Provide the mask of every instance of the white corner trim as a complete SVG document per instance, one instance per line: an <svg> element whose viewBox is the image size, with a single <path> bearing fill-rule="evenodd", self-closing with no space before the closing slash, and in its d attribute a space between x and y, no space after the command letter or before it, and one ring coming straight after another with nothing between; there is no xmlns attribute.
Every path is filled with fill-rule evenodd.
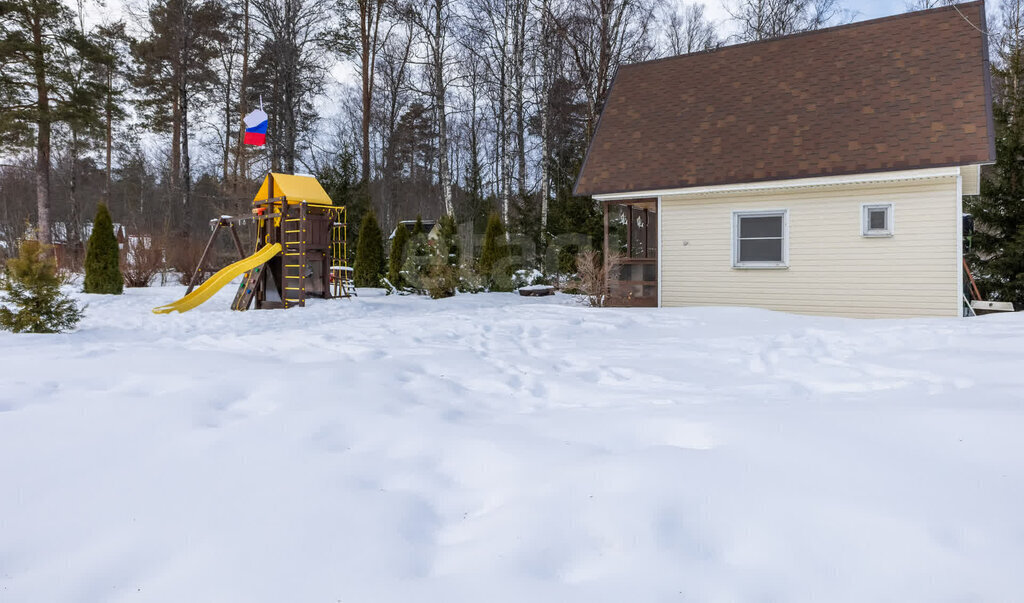
<svg viewBox="0 0 1024 603"><path fill-rule="evenodd" d="M663 245L664 235L662 225L662 200L660 196L657 199L656 211L657 209L657 278L658 282L657 291L657 307L662 309L663 275Z"/></svg>
<svg viewBox="0 0 1024 603"><path fill-rule="evenodd" d="M962 175L958 174L956 181L956 197L954 205L956 212L956 259L957 289L954 297L957 311L956 316L963 317L964 280L963 257L963 206L962 183Z"/></svg>
<svg viewBox="0 0 1024 603"><path fill-rule="evenodd" d="M612 201L638 198L757 191L780 190L813 187L858 184L893 182L960 176L960 166L943 168L934 168L851 175L847 176L832 176L751 183L668 189L660 189L621 193L592 195L596 201Z"/></svg>

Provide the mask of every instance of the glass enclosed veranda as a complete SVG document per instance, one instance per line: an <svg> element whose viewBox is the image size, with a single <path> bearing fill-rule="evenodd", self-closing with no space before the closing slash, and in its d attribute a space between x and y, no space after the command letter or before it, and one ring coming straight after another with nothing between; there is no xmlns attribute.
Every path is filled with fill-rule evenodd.
<svg viewBox="0 0 1024 603"><path fill-rule="evenodd" d="M658 208L656 199L604 202L604 253L610 301L610 305L656 307L658 303Z"/></svg>

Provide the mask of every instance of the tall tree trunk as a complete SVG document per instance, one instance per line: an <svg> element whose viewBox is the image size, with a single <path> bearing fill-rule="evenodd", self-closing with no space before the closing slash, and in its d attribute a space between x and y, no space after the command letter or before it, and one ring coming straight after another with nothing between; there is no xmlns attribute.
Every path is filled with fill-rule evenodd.
<svg viewBox="0 0 1024 603"><path fill-rule="evenodd" d="M271 171L276 172L281 171L281 165L283 138L283 131L284 109L277 111L273 111L274 115L269 118L268 128L273 134L270 141L270 165ZM272 99L279 99L282 93L281 78L281 68L278 66L273 78L272 93ZM275 108L280 103L274 102Z"/></svg>
<svg viewBox="0 0 1024 603"><path fill-rule="evenodd" d="M299 109L296 101L298 92L298 50L296 46L297 34L295 30L295 0L284 0L284 18L283 22L286 33L284 39L287 45L284 66L284 84L283 105L281 109L285 116L285 133L284 166L286 173L294 174L295 169L295 160L297 141L297 113Z"/></svg>
<svg viewBox="0 0 1024 603"><path fill-rule="evenodd" d="M540 214L542 232L546 232L548 220L549 206L549 156L548 152L549 144L549 125L548 88L547 83L543 84L541 114L540 136L541 138L541 160L540 164L541 176L540 189L541 203Z"/></svg>
<svg viewBox="0 0 1024 603"><path fill-rule="evenodd" d="M66 258L69 258L71 267L76 270L79 266L81 247L81 211L77 193L78 175L79 134L76 128L72 128L69 150L70 169L69 174L69 219L65 227L65 240Z"/></svg>
<svg viewBox="0 0 1024 603"><path fill-rule="evenodd" d="M286 172L290 174L294 174L296 149L296 134L297 130L296 123L296 107L294 106L295 94L294 70L289 68L286 74L284 97L284 105L283 109L285 116L285 133L284 166Z"/></svg>
<svg viewBox="0 0 1024 603"><path fill-rule="evenodd" d="M224 126L223 157L222 183L226 186L229 180L230 150L232 146L231 131L231 117L232 117L230 96L232 89L232 79L230 69L227 70L224 93L225 93L224 116L225 121Z"/></svg>
<svg viewBox="0 0 1024 603"><path fill-rule="evenodd" d="M447 132L446 106L443 89L439 94L439 99L437 103L437 120L439 132L439 142L438 146L439 160L439 181L441 188L443 208L446 215L454 216L454 212L449 161L449 142Z"/></svg>
<svg viewBox="0 0 1024 603"><path fill-rule="evenodd" d="M114 68L108 67L106 70L106 101L103 105L103 114L105 118L105 122L106 138L105 142L106 150L106 161L103 179L103 203L111 203L111 174L113 169L114 143Z"/></svg>
<svg viewBox="0 0 1024 603"><path fill-rule="evenodd" d="M103 203L111 203L111 176L114 164L113 158L114 154L114 101L113 94L109 91L114 84L112 70L106 73L106 89L108 89L108 93L106 93L106 104L104 107L106 138L105 142L106 150L106 157L105 168L103 171Z"/></svg>
<svg viewBox="0 0 1024 603"><path fill-rule="evenodd" d="M447 129L445 70L444 46L445 24L443 18L443 0L435 0L436 13L434 38L435 42L434 55L434 80L435 108L437 112L439 167L439 182L441 189L443 208L446 215L454 217L454 212L451 185L451 177L448 164L449 144Z"/></svg>
<svg viewBox="0 0 1024 603"><path fill-rule="evenodd" d="M541 174L540 192L541 198L541 223L542 233L547 231L549 207L549 137L550 97L552 69L550 62L550 44L553 43L552 28L549 0L542 0L541 11L540 70L541 84L539 109L540 113L541 160L540 164Z"/></svg>
<svg viewBox="0 0 1024 603"><path fill-rule="evenodd" d="M170 179L172 194L178 191L181 171L181 144L182 116L180 90L181 86L180 81L182 77L179 68L175 67L175 71L179 71L172 77L175 83L176 89L172 97L172 134L170 164Z"/></svg>
<svg viewBox="0 0 1024 603"><path fill-rule="evenodd" d="M180 76L178 80L178 94L180 106L181 128L181 170L183 217L182 231L185 235L190 231L192 206L191 201L191 179L189 141L189 81L191 73L191 37L190 32L192 25L189 3L185 0L180 0L181 13L180 30L181 42L179 52Z"/></svg>
<svg viewBox="0 0 1024 603"><path fill-rule="evenodd" d="M525 149L525 131L526 127L525 112L525 91L526 87L525 76L526 14L527 13L526 0L517 0L513 5L513 34L512 38L513 58L511 63L512 71L513 98L516 123L515 137L518 168L517 175L517 193L521 202L525 202L527 191L527 169Z"/></svg>
<svg viewBox="0 0 1024 603"><path fill-rule="evenodd" d="M511 94L508 78L509 70L508 66L509 62L508 42L510 29L508 7L504 6L501 14L502 20L501 25L502 31L499 43L500 54L496 59L498 75L498 139L499 198L501 206L502 221L505 225L505 235L507 240L509 236L508 223L509 219L511 180L511 165L509 137L510 128L508 122L509 108L511 104Z"/></svg>
<svg viewBox="0 0 1024 603"><path fill-rule="evenodd" d="M42 36L42 25L40 16L37 11L33 18L32 29L34 48L34 69L37 97L37 152L35 173L37 204L37 236L44 245L52 243L50 219L50 181L51 127L49 105L49 90L45 74L46 60Z"/></svg>
<svg viewBox="0 0 1024 603"><path fill-rule="evenodd" d="M188 91L184 85L180 88L181 104L181 147L182 169L182 189L183 217L182 233L189 233L191 226L191 220L193 209L191 195L191 178L188 121Z"/></svg>
<svg viewBox="0 0 1024 603"><path fill-rule="evenodd" d="M375 44L376 30L372 39L370 29L376 27L376 19L374 19L374 11L377 0L364 0L359 3L360 18L361 104L362 113L361 120L361 179L364 187L368 185L370 174L370 119L373 79L372 50L371 46Z"/></svg>
<svg viewBox="0 0 1024 603"><path fill-rule="evenodd" d="M511 188L511 158L509 136L508 116L511 92L507 79L507 69L503 63L499 82L500 90L499 112L500 118L499 130L500 176L500 197L502 209L502 219L505 226L505 234L507 240L510 235L508 225L509 221Z"/></svg>
<svg viewBox="0 0 1024 603"><path fill-rule="evenodd" d="M242 63L239 98L239 116L244 117L248 112L247 105L248 61L250 41L249 0L244 0L244 13ZM240 126L233 172L233 177L236 193L241 180L247 179L247 163L245 155L245 147L244 143L245 127L244 121L240 121Z"/></svg>

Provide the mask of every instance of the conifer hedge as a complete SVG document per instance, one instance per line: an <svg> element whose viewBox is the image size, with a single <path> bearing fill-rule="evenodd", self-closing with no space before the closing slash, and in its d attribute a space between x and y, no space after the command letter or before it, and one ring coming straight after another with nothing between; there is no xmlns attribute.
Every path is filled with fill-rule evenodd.
<svg viewBox="0 0 1024 603"><path fill-rule="evenodd" d="M353 278L356 287L379 287L381 283L381 278L384 274L383 236L373 209L368 209L363 217L358 236Z"/></svg>
<svg viewBox="0 0 1024 603"><path fill-rule="evenodd" d="M509 254L505 239L505 228L498 214L492 213L488 220L478 265L478 271L484 278L490 289L498 291L509 290L511 286L509 276L506 272L508 267L507 259Z"/></svg>
<svg viewBox="0 0 1024 603"><path fill-rule="evenodd" d="M395 235L392 241L391 248L388 260L388 280L396 287L403 287L401 272L405 259L409 237L409 230L404 224L399 224L396 228Z"/></svg>

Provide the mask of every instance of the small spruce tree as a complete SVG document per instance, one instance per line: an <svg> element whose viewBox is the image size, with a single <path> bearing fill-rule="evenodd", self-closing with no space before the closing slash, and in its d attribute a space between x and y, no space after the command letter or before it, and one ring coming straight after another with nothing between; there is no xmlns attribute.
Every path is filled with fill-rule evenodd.
<svg viewBox="0 0 1024 603"><path fill-rule="evenodd" d="M435 254L420 216L417 216L416 222L410 234L402 269L402 275L406 286L421 294L427 293L428 285L426 280L429 275L430 264Z"/></svg>
<svg viewBox="0 0 1024 603"><path fill-rule="evenodd" d="M91 234L88 241L85 268L84 291L88 293L109 294L121 294L123 290L123 279L120 269L120 253L110 214L105 204L99 203Z"/></svg>
<svg viewBox="0 0 1024 603"><path fill-rule="evenodd" d="M388 260L388 280L396 287L402 287L402 276L401 272L405 259L409 238L409 230L404 224L398 224L395 231L395 235L392 241L391 248Z"/></svg>
<svg viewBox="0 0 1024 603"><path fill-rule="evenodd" d="M438 225L438 235L433 254L427 266L426 288L431 297L435 299L453 296L459 283L459 249L457 237L457 226L453 217L449 215L445 215L440 218Z"/></svg>
<svg viewBox="0 0 1024 603"><path fill-rule="evenodd" d="M490 289L499 291L504 290L509 290L510 284L507 272L508 264L507 259L509 254L505 239L505 229L498 214L492 213L488 220L480 258L478 262L478 270L488 284Z"/></svg>
<svg viewBox="0 0 1024 603"><path fill-rule="evenodd" d="M454 296L459 282L459 276L456 267L446 261L440 252L430 258L426 276L423 280L428 294L434 299L444 298Z"/></svg>
<svg viewBox="0 0 1024 603"><path fill-rule="evenodd" d="M383 235L373 210L369 209L364 215L359 231L353 275L355 287L378 287L381 283L380 278L384 273Z"/></svg>
<svg viewBox="0 0 1024 603"><path fill-rule="evenodd" d="M438 249L442 256L448 256L444 259L452 266L458 266L460 258L460 248L458 238L458 228L454 217L449 215L445 215L440 218L438 226L439 228Z"/></svg>
<svg viewBox="0 0 1024 603"><path fill-rule="evenodd" d="M55 333L72 329L81 318L82 312L75 302L60 292L61 280L58 276L55 260L47 247L34 240L26 240L20 245L19 256L8 260L6 272L0 282L0 291L4 294L0 302L0 328L19 333Z"/></svg>

